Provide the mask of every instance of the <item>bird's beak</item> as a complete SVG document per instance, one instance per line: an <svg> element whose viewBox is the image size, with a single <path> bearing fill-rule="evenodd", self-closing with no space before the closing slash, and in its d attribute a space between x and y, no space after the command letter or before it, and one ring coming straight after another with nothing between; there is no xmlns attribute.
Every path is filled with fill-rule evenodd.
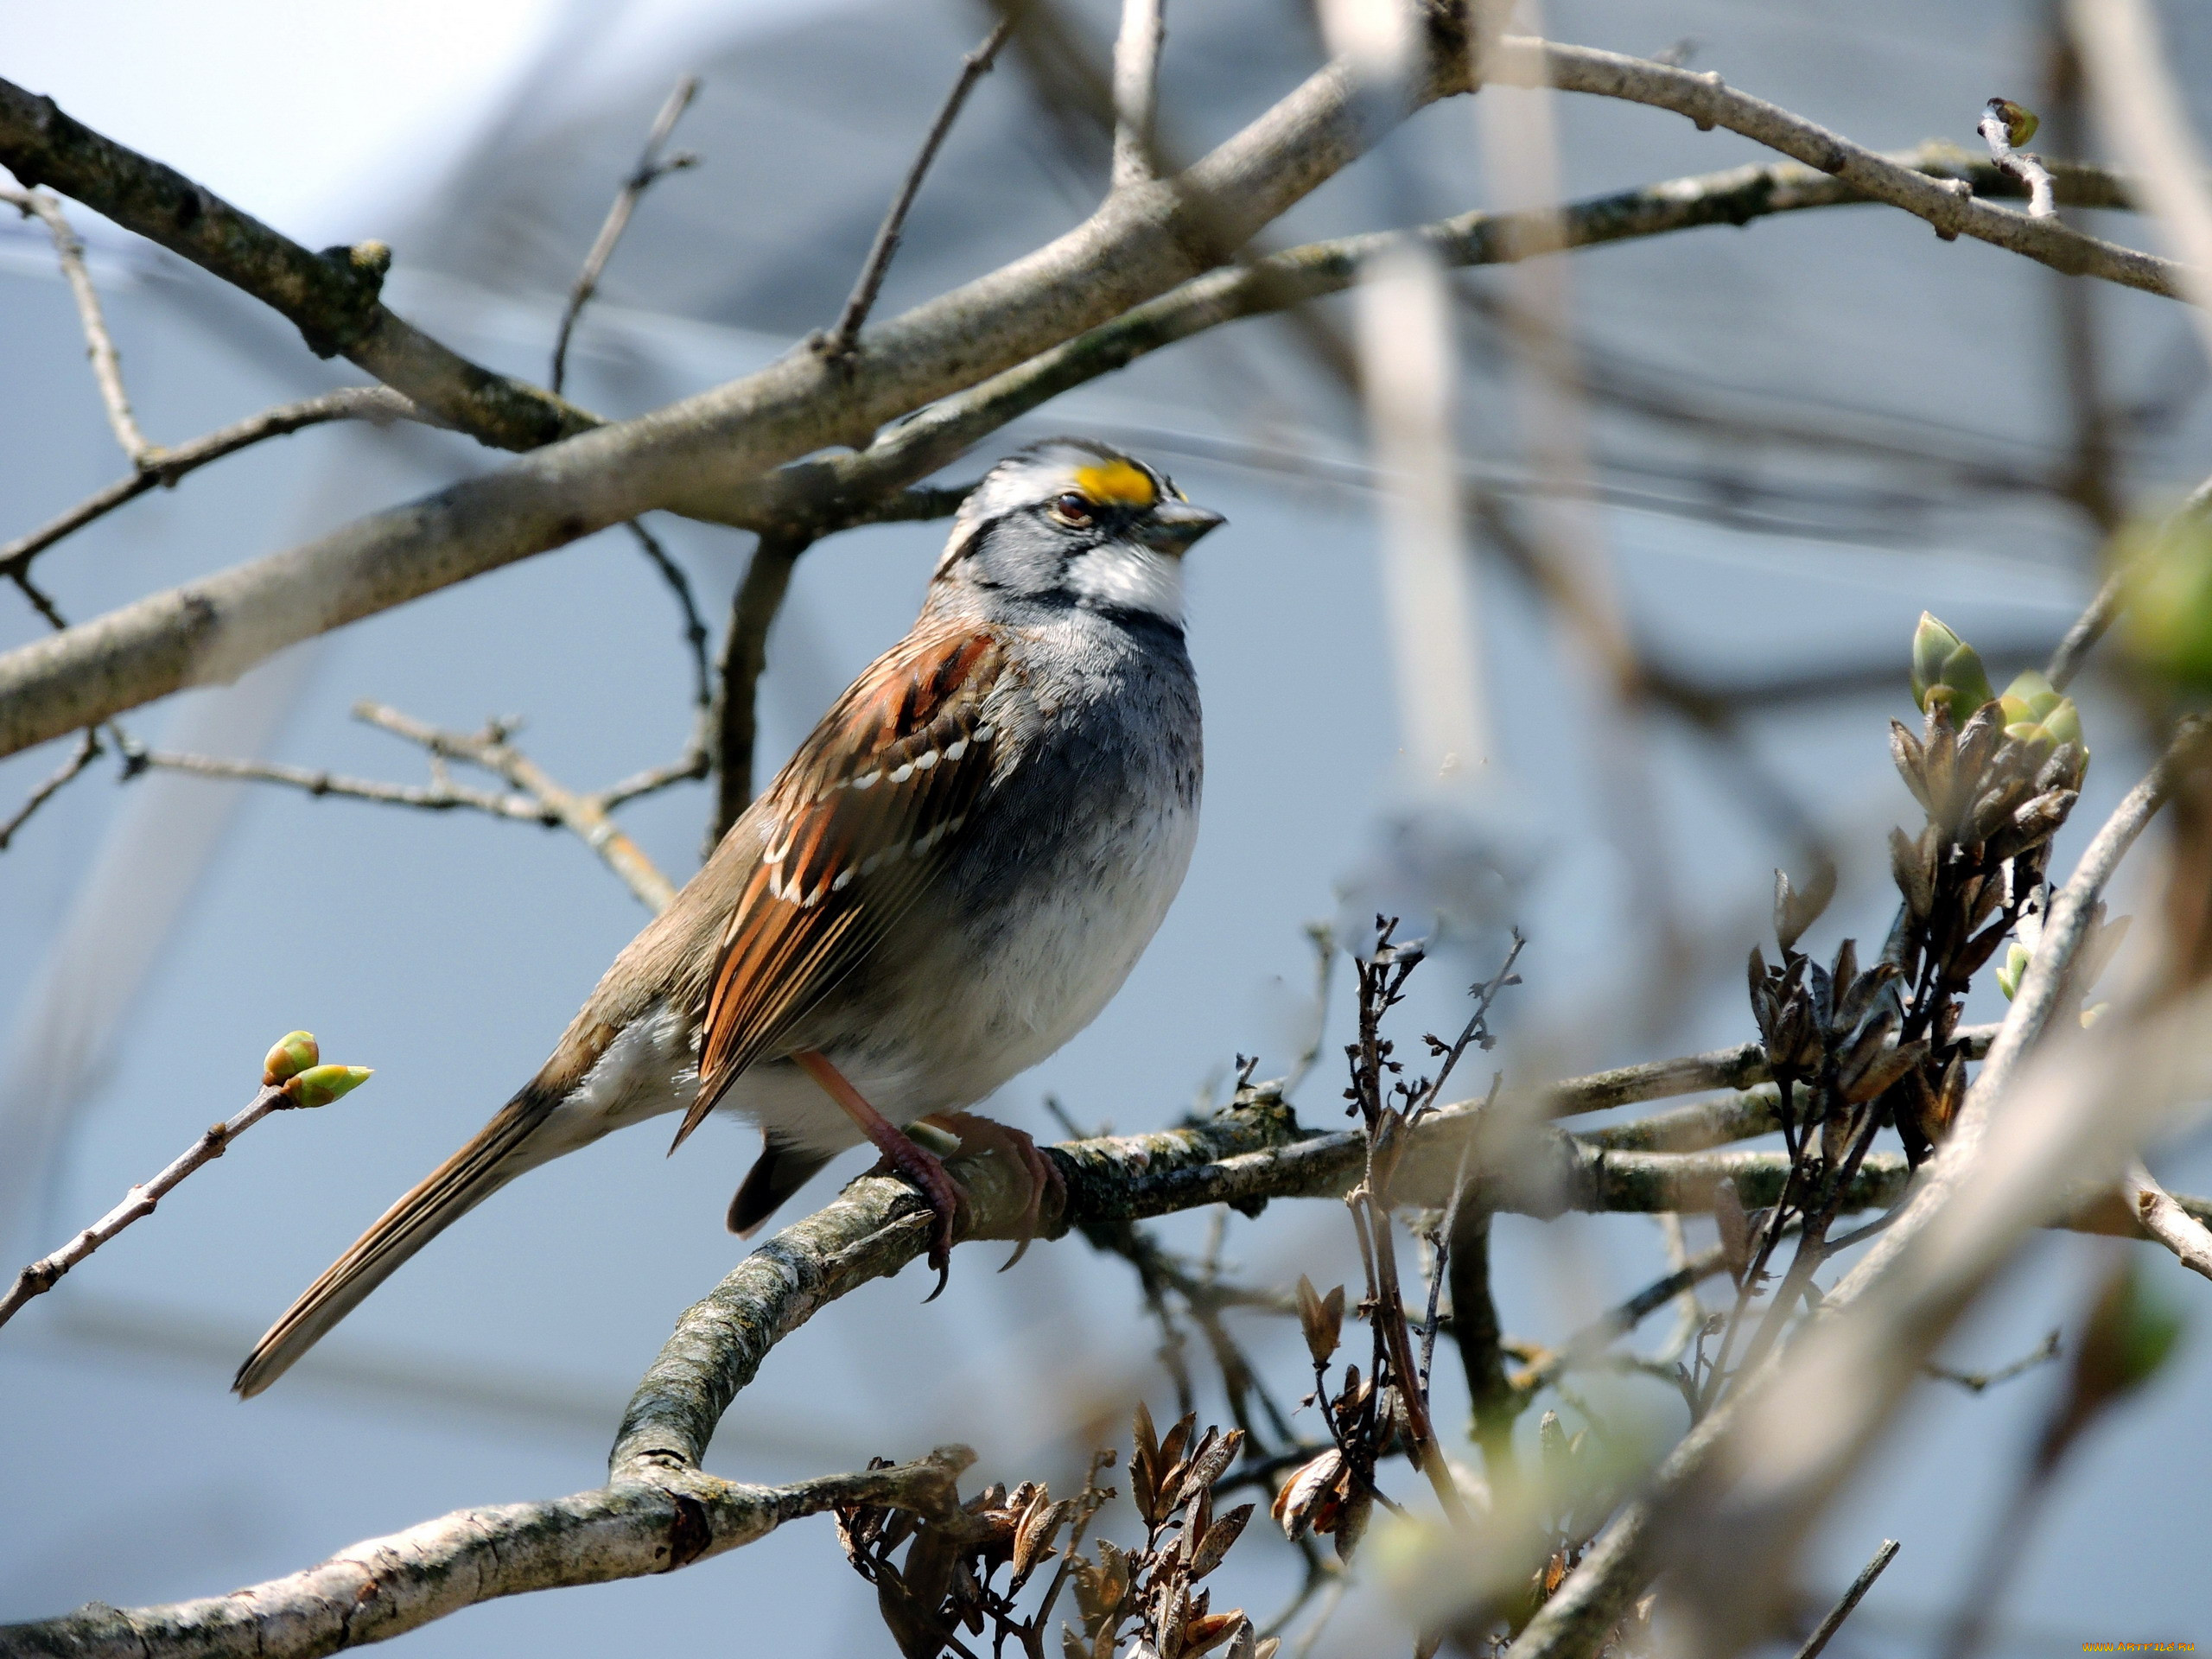
<svg viewBox="0 0 2212 1659"><path fill-rule="evenodd" d="M1180 501L1169 499L1161 502L1146 515L1137 529L1137 539L1148 548L1176 557L1184 555L1199 538L1224 522L1224 515Z"/></svg>

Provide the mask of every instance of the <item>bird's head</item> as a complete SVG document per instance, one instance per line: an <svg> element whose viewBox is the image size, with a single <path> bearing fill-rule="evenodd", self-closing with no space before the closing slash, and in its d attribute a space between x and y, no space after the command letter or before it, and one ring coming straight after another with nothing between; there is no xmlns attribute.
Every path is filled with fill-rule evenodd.
<svg viewBox="0 0 2212 1659"><path fill-rule="evenodd" d="M993 599L1084 607L1128 622L1147 618L1179 626L1183 619L1182 556L1198 538L1223 522L1222 515L1191 505L1162 473L1103 445L1084 440L1057 439L1034 444L999 462L965 499L937 569L935 601L989 603Z"/></svg>

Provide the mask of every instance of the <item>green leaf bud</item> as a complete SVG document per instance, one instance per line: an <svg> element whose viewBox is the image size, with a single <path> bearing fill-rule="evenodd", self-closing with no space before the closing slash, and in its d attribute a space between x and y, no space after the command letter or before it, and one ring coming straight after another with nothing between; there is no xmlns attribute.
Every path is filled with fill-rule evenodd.
<svg viewBox="0 0 2212 1659"><path fill-rule="evenodd" d="M1911 689L1916 705L1925 712L1929 689L1942 682L1944 664L1961 644L1957 636L1930 613L1923 612L1913 636L1910 678Z"/></svg>
<svg viewBox="0 0 2212 1659"><path fill-rule="evenodd" d="M299 1073L284 1084L284 1091L293 1105L304 1108L316 1108L330 1104L360 1085L373 1074L371 1068L334 1065L318 1065Z"/></svg>
<svg viewBox="0 0 2212 1659"><path fill-rule="evenodd" d="M283 1037L268 1052L264 1059L264 1085L270 1086L279 1084L316 1065L319 1060L319 1047L312 1033L305 1031L293 1031Z"/></svg>
<svg viewBox="0 0 2212 1659"><path fill-rule="evenodd" d="M2031 959L2031 952L2024 944L2015 942L2009 945L2005 957L1996 971L1996 982L2008 1001L2016 996L2021 980Z"/></svg>
<svg viewBox="0 0 2212 1659"><path fill-rule="evenodd" d="M2042 717L2041 726L2054 747L2072 743L2081 746L2084 757L2089 752L2083 738L2077 707L2070 698L2060 697L2051 709Z"/></svg>
<svg viewBox="0 0 2212 1659"><path fill-rule="evenodd" d="M2040 721L2062 699L2043 672L2030 669L2018 674L2005 690L2000 699L2008 721Z"/></svg>
<svg viewBox="0 0 2212 1659"><path fill-rule="evenodd" d="M2027 143L2039 129L2039 118L2035 113L2012 100L2001 98L1992 98L1986 106L1987 113L1995 117L2003 124L2008 143L2013 149Z"/></svg>

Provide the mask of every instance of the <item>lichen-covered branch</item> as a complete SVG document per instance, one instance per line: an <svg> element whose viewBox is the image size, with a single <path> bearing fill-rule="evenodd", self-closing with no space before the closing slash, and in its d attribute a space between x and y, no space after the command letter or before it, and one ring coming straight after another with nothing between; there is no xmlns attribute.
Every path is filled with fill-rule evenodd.
<svg viewBox="0 0 2212 1659"><path fill-rule="evenodd" d="M914 1463L771 1487L728 1483L693 1470L637 1472L602 1488L551 1501L465 1509L391 1535L362 1541L302 1572L216 1597L128 1611L94 1603L63 1618L0 1629L0 1651L13 1659L149 1659L172 1654L201 1659L307 1659L400 1635L474 1605L518 1593L664 1573L757 1541L786 1522L861 1502L948 1517L957 1509L956 1478L974 1454L953 1446Z"/></svg>

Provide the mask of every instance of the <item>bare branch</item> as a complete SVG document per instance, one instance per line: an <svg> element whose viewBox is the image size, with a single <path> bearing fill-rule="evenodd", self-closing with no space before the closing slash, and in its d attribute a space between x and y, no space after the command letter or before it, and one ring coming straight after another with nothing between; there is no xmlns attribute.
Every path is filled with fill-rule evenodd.
<svg viewBox="0 0 2212 1659"><path fill-rule="evenodd" d="M1110 188L1119 189L1145 183L1157 176L1155 153L1159 61L1165 38L1165 0L1125 0L1114 52L1113 96L1116 119Z"/></svg>
<svg viewBox="0 0 2212 1659"><path fill-rule="evenodd" d="M723 430L709 409L809 404L789 452L813 447L848 426L851 396L879 368L886 383L913 384L918 345L896 371L881 354L852 360L835 411L787 381L804 366L790 361L662 415L666 437L647 442L633 427L610 436L588 464L519 462L520 471L470 482L188 588L149 597L94 623L68 645L0 656L0 753L12 753L181 687L225 678L287 644L565 543L676 495L670 457L692 454L705 432ZM950 513L964 490L903 490L1009 421L1067 390L1205 329L1350 286L1363 261L1391 243L1373 234L1291 250L1251 266L1214 272L936 404L857 453L808 460L734 484L689 505L696 515L770 532L818 534L842 524ZM1804 167L1735 168L1578 203L1553 216L1568 245L1583 246L1775 213L1863 201L1864 196ZM1485 264L1531 251L1533 229L1508 216L1471 213L1424 232L1449 264ZM718 447L700 449L682 478L687 490L764 442L766 421L729 428ZM1986 161L1969 162L1948 146L1913 152L1913 164L2003 193L2018 187ZM2060 171L2061 196L2108 203L2124 194L2111 175L2087 168ZM1035 318L1026 302L994 316L1001 333L1020 334ZM908 316L949 322L957 294ZM1081 291L1086 303L1106 284L1103 276ZM645 487L654 474L671 478L663 492ZM1099 269L1121 280L1125 268L1108 261Z"/></svg>
<svg viewBox="0 0 2212 1659"><path fill-rule="evenodd" d="M119 358L84 258L85 248L68 223L58 200L44 191L35 189L21 192L0 188L0 200L16 207L26 217L37 217L45 224L77 306L96 383L115 439L134 467L143 467L159 453L139 429L122 378Z"/></svg>
<svg viewBox="0 0 2212 1659"><path fill-rule="evenodd" d="M1191 277L1200 261L1184 194L1207 204L1206 245L1229 235L1249 235L1352 160L1379 135L1353 118L1344 74L1325 68L1191 168L1182 188L1163 183L1109 198L1088 221L1043 249L869 331L873 344L832 365L811 353L791 353L748 376L620 426L581 435L555 454L533 454L285 552L137 602L66 637L0 657L0 753L82 727L182 685L229 678L284 645L661 507L724 522L764 471L1013 365ZM1439 51L1422 101L1465 87L1465 54ZM0 95L0 138L5 138L7 99Z"/></svg>
<svg viewBox="0 0 2212 1659"><path fill-rule="evenodd" d="M2204 160L2165 62L2156 22L2139 0L2069 0L2064 11L2102 125L2120 153L2139 175L2145 206L2158 215L2184 257L2174 266L2175 281L2190 302L2200 342L2209 355L2212 351L2212 205L2202 186Z"/></svg>
<svg viewBox="0 0 2212 1659"><path fill-rule="evenodd" d="M96 1604L57 1619L0 1629L0 1642L11 1654L78 1656L79 1659L144 1659L152 1655L191 1653L209 1659L302 1659L397 1636L467 1607L509 1595L666 1573L757 1541L786 1522L857 1503L874 1503L949 1519L957 1511L957 1475L974 1460L966 1447L944 1446L919 1462L771 1487L730 1484L689 1466L622 1468L608 1486L553 1501L462 1510L387 1536L362 1541L311 1569L218 1597L127 1611Z"/></svg>
<svg viewBox="0 0 2212 1659"><path fill-rule="evenodd" d="M435 728L386 706L365 700L353 706L356 717L421 746L439 758L461 760L501 777L535 801L586 843L617 875L639 900L658 913L675 897L676 887L609 817L605 797L576 794L564 787L507 741L508 731L495 722L480 734L458 734Z"/></svg>
<svg viewBox="0 0 2212 1659"><path fill-rule="evenodd" d="M1897 1540L1885 1540L1841 1598L1798 1651L1796 1659L1815 1659L1901 1548Z"/></svg>
<svg viewBox="0 0 2212 1659"><path fill-rule="evenodd" d="M270 438L288 435L306 427L334 421L360 419L381 427L400 419L443 425L399 392L378 386L344 388L275 407L184 444L152 452L143 466L45 524L0 547L0 573L11 576L47 548L157 486L167 487L197 468Z"/></svg>
<svg viewBox="0 0 2212 1659"><path fill-rule="evenodd" d="M1001 20L978 48L963 56L961 72L938 112L877 232L853 289L830 333L816 342L816 349L827 359L840 359L852 353L902 238L904 223L927 172L976 81L991 69L995 58L1012 31L1011 20Z"/></svg>
<svg viewBox="0 0 2212 1659"><path fill-rule="evenodd" d="M20 592L50 627L57 632L67 630L70 626L52 599L32 579L26 569L16 568L7 573Z"/></svg>
<svg viewBox="0 0 2212 1659"><path fill-rule="evenodd" d="M200 754L148 750L135 758L138 768L180 772L213 779L267 783L296 789L312 796L330 796L433 811L467 809L499 817L544 825L557 825L560 821L551 810L529 796L469 789L442 778L428 785L409 785L354 779L318 769Z"/></svg>
<svg viewBox="0 0 2212 1659"><path fill-rule="evenodd" d="M753 753L757 734L758 684L766 664L766 641L786 595L796 563L813 537L761 534L734 596L718 671L719 698L715 711L711 751L717 779L715 807L705 843L710 852L753 798Z"/></svg>
<svg viewBox="0 0 2212 1659"><path fill-rule="evenodd" d="M707 652L709 633L700 614L688 577L663 546L641 524L632 520L626 527L676 598L684 620L684 638L693 667L695 709L703 710L712 699L712 683Z"/></svg>
<svg viewBox="0 0 2212 1659"><path fill-rule="evenodd" d="M691 152L679 152L664 158L661 153L678 121L697 93L701 83L696 76L687 75L678 81L664 103L652 127L636 167L620 188L591 246L572 289L559 327L550 368L550 390L557 397L563 389L567 354L574 327L582 310L594 295L604 269L621 238L639 200L651 187L667 174L696 166L699 157Z"/></svg>
<svg viewBox="0 0 2212 1659"><path fill-rule="evenodd" d="M1968 1372L1932 1363L1922 1367L1926 1375L1954 1383L1976 1395L2058 1358L2062 1353L2060 1329L2053 1327L2032 1352L1993 1370L1980 1372Z"/></svg>
<svg viewBox="0 0 2212 1659"><path fill-rule="evenodd" d="M2090 276L2177 299L2191 299L2183 270L2176 262L2087 236L2051 218L2036 219L1978 202L1964 181L1933 180L1770 103L1727 88L1716 73L1701 74L1613 53L1522 38L1506 38L1487 67L1488 79L1522 86L1542 84L1673 110L1703 128L1719 125L1808 164L1869 198L1888 203L1928 221L1944 240L1967 235L2072 274Z"/></svg>
<svg viewBox="0 0 2212 1659"><path fill-rule="evenodd" d="M492 372L455 353L385 308L378 297L391 251L378 242L314 254L167 166L122 146L73 120L53 102L0 79L0 159L26 187L47 185L193 262L269 305L299 327L308 346L321 356L340 354L469 435L500 448L528 449L601 424L599 418L524 382Z"/></svg>
<svg viewBox="0 0 2212 1659"><path fill-rule="evenodd" d="M2212 1279L2212 1230L2173 1198L2139 1160L2132 1163L2123 1177L2122 1188L2144 1230L2171 1251L2186 1268Z"/></svg>
<svg viewBox="0 0 2212 1659"><path fill-rule="evenodd" d="M0 851L5 851L15 836L46 803L81 773L102 751L96 732L89 728L80 734L79 743L67 760L31 791L17 811L0 825Z"/></svg>

